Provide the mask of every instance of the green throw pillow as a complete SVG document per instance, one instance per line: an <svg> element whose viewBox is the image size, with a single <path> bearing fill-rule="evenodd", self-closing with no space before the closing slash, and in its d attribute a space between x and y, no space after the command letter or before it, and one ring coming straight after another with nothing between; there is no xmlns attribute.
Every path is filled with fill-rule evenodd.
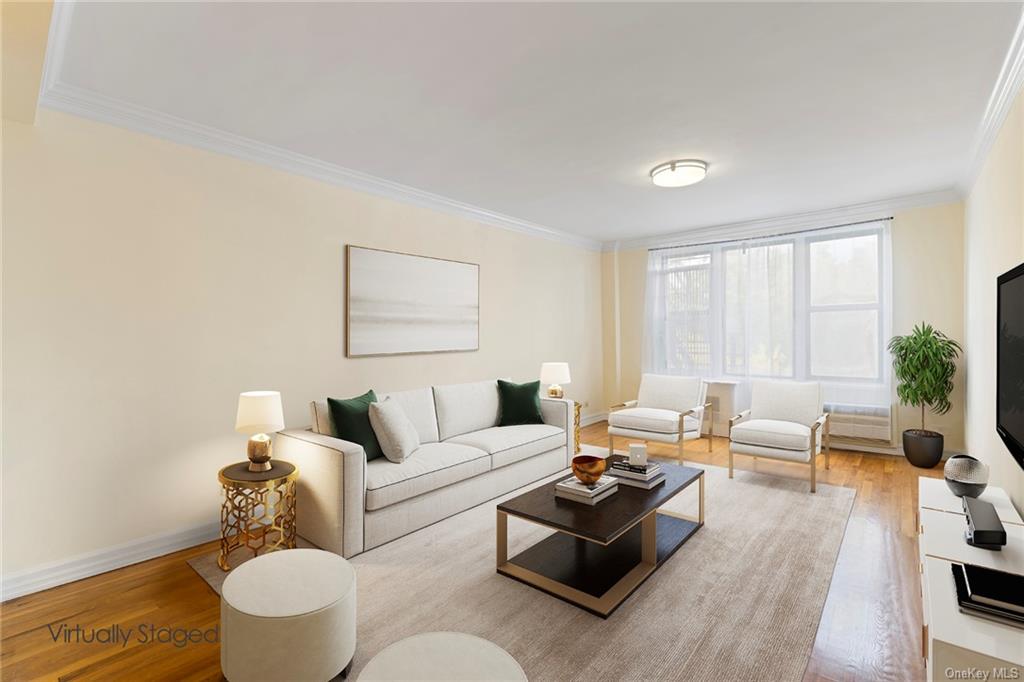
<svg viewBox="0 0 1024 682"><path fill-rule="evenodd" d="M337 437L361 445L364 449L367 461L382 457L383 453L369 419L369 405L377 401L374 391L370 390L364 395L349 399L342 400L331 398L327 399L329 408L335 427Z"/></svg>
<svg viewBox="0 0 1024 682"><path fill-rule="evenodd" d="M498 379L498 383L500 406L500 415L499 426L504 426L543 423L541 412L539 395L540 381L517 384Z"/></svg>

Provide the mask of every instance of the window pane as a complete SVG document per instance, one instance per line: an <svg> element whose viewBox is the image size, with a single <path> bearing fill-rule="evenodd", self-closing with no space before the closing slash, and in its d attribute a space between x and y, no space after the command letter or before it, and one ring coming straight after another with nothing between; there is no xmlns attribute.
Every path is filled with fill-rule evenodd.
<svg viewBox="0 0 1024 682"><path fill-rule="evenodd" d="M878 302L878 234L870 234L845 238L811 242L809 248L811 290L810 295L810 305L869 304Z"/></svg>
<svg viewBox="0 0 1024 682"><path fill-rule="evenodd" d="M810 372L814 376L873 379L879 377L878 310L815 311L810 314Z"/></svg>
<svg viewBox="0 0 1024 682"><path fill-rule="evenodd" d="M710 304L710 254L699 255L667 259L666 278L667 291L666 306L668 314L686 311L707 311Z"/></svg>
<svg viewBox="0 0 1024 682"><path fill-rule="evenodd" d="M763 376L793 376L794 315L793 310L793 244L785 243L729 250L725 252L725 371L729 373L745 373Z"/></svg>
<svg viewBox="0 0 1024 682"><path fill-rule="evenodd" d="M710 301L711 255L707 253L673 257L666 260L666 367L685 373L711 371L710 319Z"/></svg>

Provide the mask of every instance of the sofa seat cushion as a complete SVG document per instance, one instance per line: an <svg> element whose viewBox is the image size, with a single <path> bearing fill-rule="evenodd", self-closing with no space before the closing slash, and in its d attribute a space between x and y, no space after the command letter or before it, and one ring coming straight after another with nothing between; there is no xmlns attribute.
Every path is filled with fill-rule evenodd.
<svg viewBox="0 0 1024 682"><path fill-rule="evenodd" d="M395 463L382 458L366 462L366 510L380 509L456 482L479 475L491 469L490 455L483 450L465 445L450 443L423 444L401 463Z"/></svg>
<svg viewBox="0 0 1024 682"><path fill-rule="evenodd" d="M498 468L566 445L566 437L563 428L546 424L527 424L510 426L494 427L465 434L449 439L446 443L466 445L483 450L492 455L492 468Z"/></svg>
<svg viewBox="0 0 1024 682"><path fill-rule="evenodd" d="M679 420L679 412L665 409L642 407L636 407L617 410L610 414L608 420L609 426L638 431L645 431L674 434L678 432ZM696 431L699 426L698 420L693 416L687 415L684 419L684 431Z"/></svg>
<svg viewBox="0 0 1024 682"><path fill-rule="evenodd" d="M768 419L753 419L736 424L731 431L731 442L788 450L809 451L811 428L794 422Z"/></svg>

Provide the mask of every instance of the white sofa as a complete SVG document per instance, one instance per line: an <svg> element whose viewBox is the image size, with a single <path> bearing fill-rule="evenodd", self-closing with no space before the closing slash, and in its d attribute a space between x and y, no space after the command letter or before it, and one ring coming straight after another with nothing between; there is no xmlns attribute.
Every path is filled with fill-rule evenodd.
<svg viewBox="0 0 1024 682"><path fill-rule="evenodd" d="M294 463L299 469L297 508L297 533L320 547L346 557L354 556L517 488L567 468L574 453L573 401L541 397L542 424L500 427L497 380L439 386L378 395L378 401L388 397L398 402L417 430L422 445L402 463L393 463L383 457L367 462L362 446L336 437L326 399L311 403L313 425L305 429L286 430L279 433L274 446L275 457Z"/></svg>

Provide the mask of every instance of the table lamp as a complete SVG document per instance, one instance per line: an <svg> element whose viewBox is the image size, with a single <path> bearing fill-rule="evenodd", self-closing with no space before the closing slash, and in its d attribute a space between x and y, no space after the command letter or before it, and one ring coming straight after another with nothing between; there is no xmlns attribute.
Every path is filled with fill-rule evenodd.
<svg viewBox="0 0 1024 682"><path fill-rule="evenodd" d="M560 384L566 384L571 383L569 367L568 363L564 362L546 362L541 365L540 378L541 383L549 384L548 393L548 397L559 398L564 398L564 392Z"/></svg>
<svg viewBox="0 0 1024 682"><path fill-rule="evenodd" d="M263 472L272 469L271 460L272 441L269 434L284 429L284 424L280 393L276 391L249 391L240 394L237 413L235 430L241 433L252 434L248 442L247 453L250 462L248 470L254 472Z"/></svg>

